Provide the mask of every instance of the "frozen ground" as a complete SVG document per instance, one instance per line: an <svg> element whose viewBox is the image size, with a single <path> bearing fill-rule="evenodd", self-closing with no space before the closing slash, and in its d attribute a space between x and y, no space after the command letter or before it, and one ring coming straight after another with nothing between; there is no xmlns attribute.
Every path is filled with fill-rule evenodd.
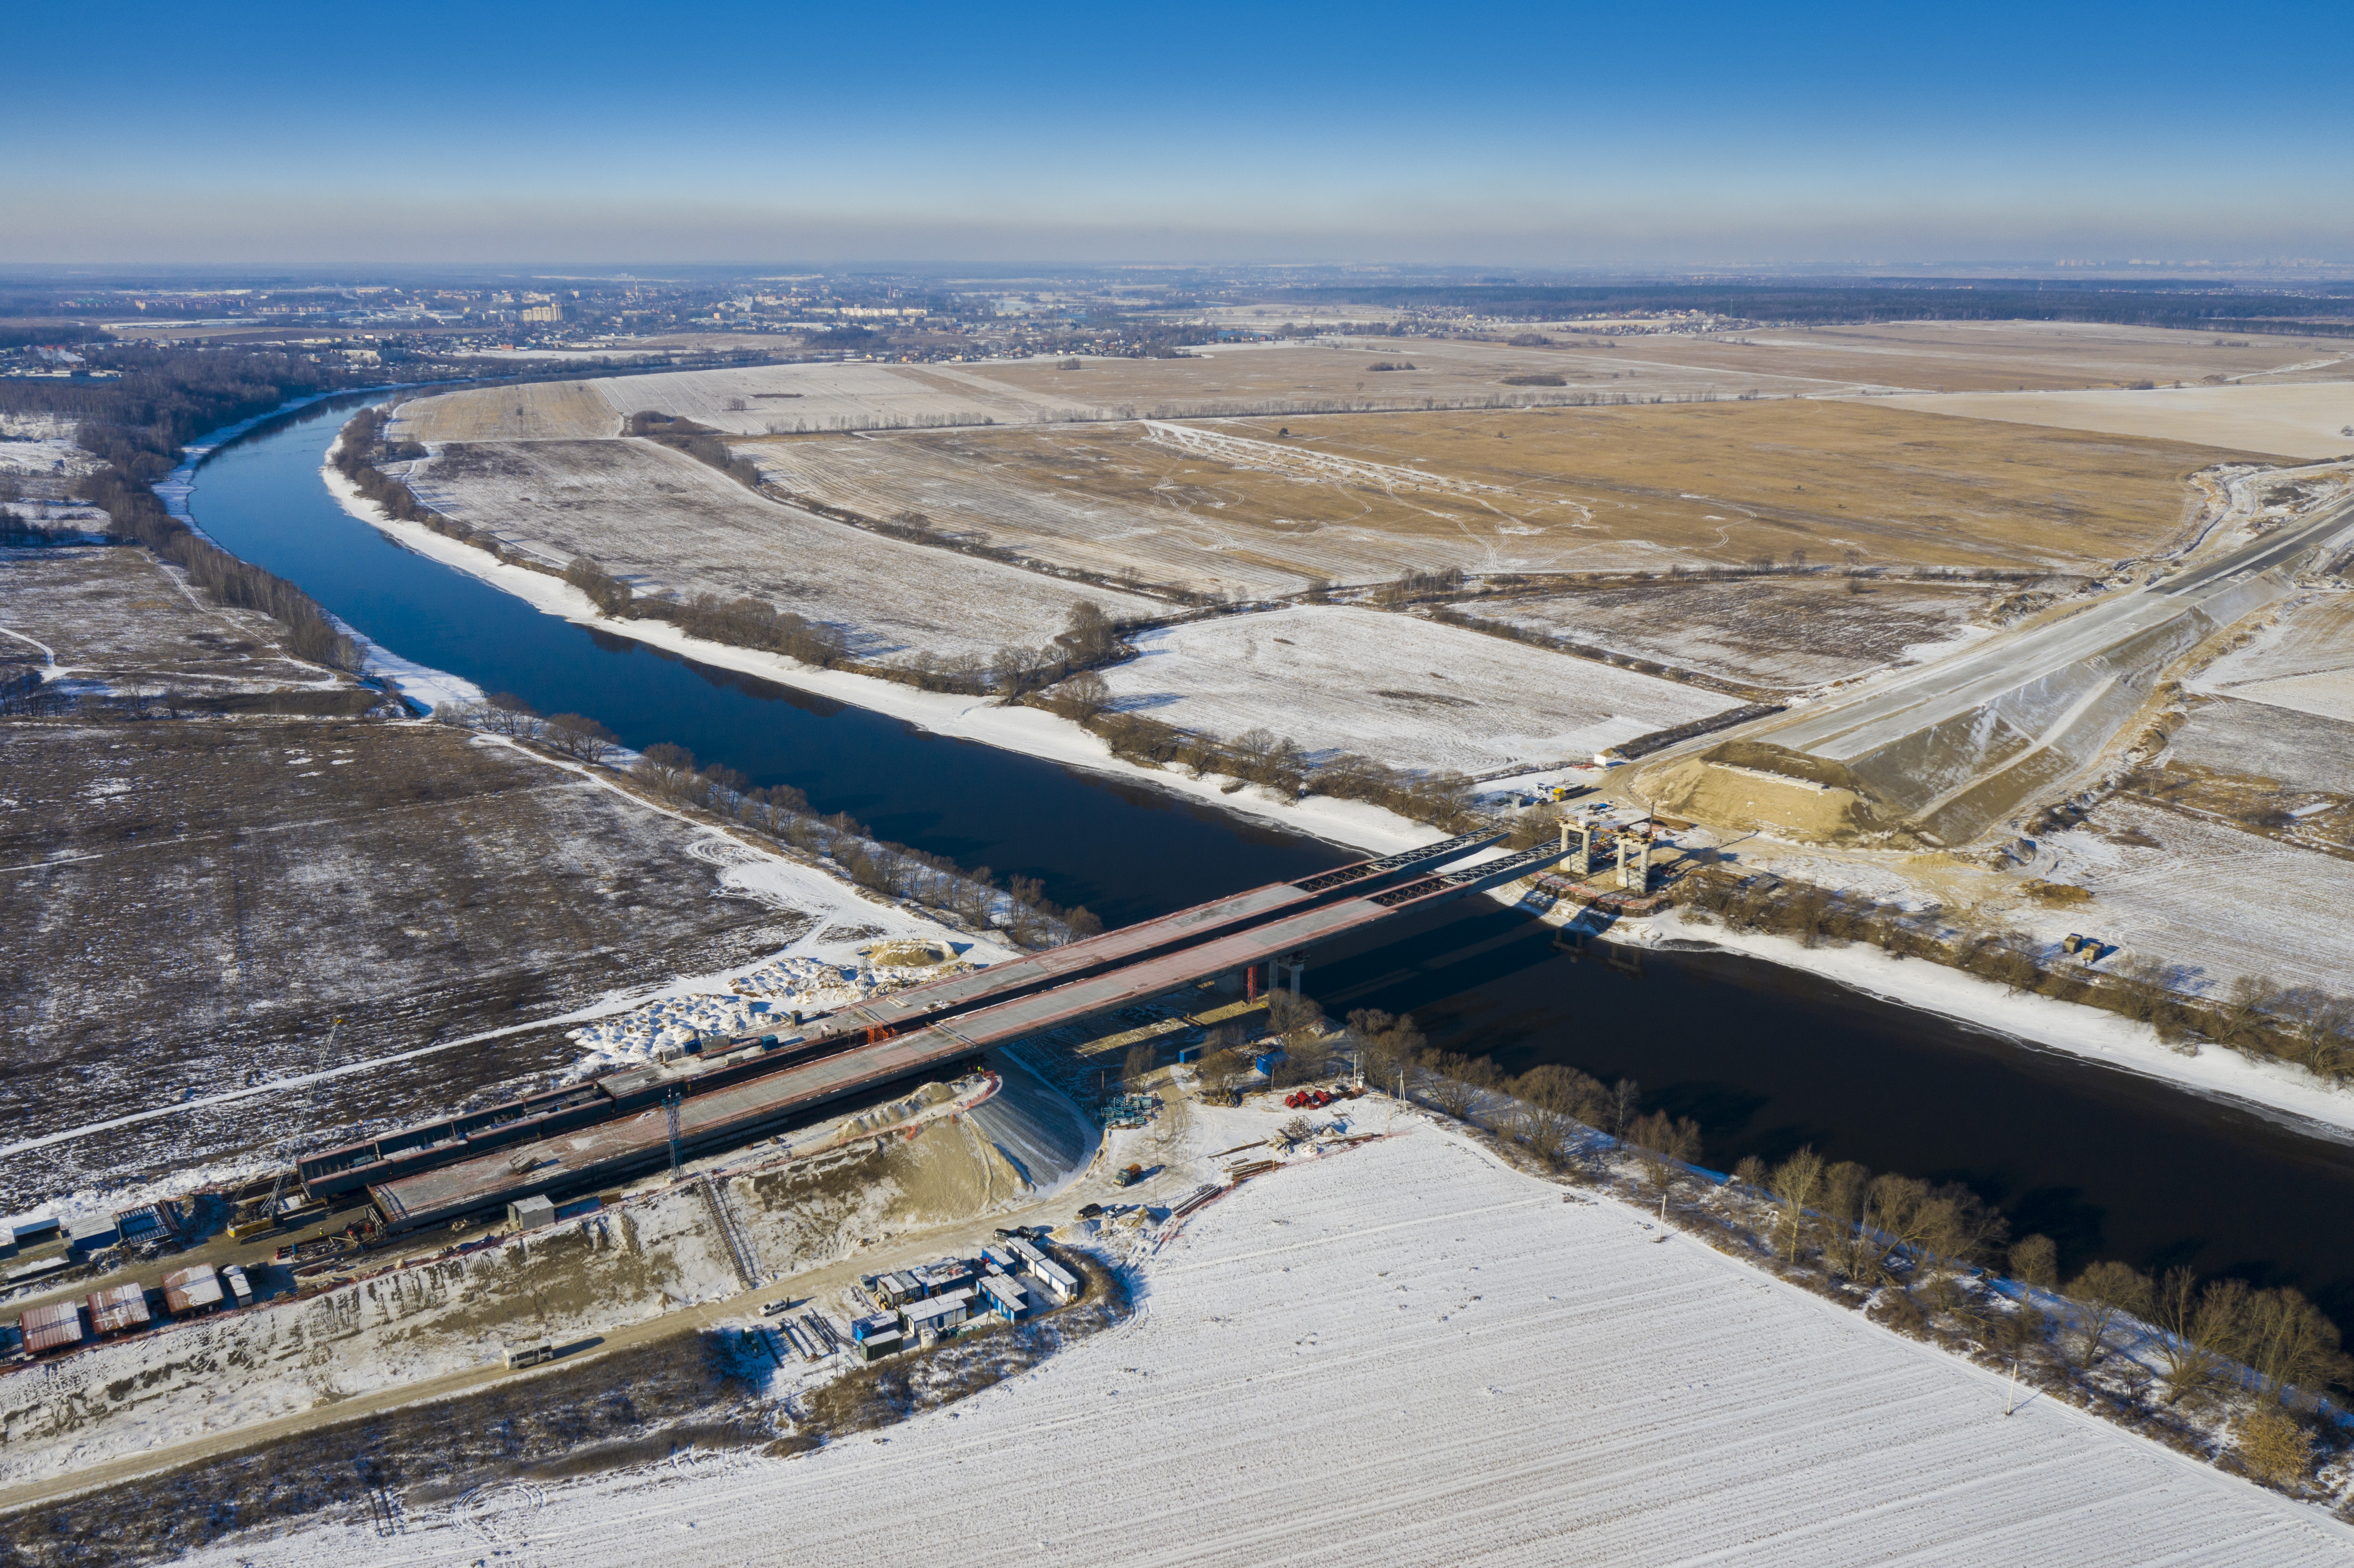
<svg viewBox="0 0 2354 1568"><path fill-rule="evenodd" d="M1659 662L1771 688L1799 689L1861 676L1892 664L1936 658L1985 631L1970 623L1996 597L1983 588L1942 589L1897 582L1874 583L1862 592L1849 593L1845 578L1758 578L1722 583L1681 583L1666 580L1593 592L1521 598L1472 608L1482 616Z"/></svg>
<svg viewBox="0 0 2354 1568"><path fill-rule="evenodd" d="M375 699L373 694L355 694L350 680L285 654L283 627L262 614L217 606L190 588L185 576L142 548L125 546L57 546L0 551L0 627L16 645L0 655L42 650L41 679L57 691L87 694L175 694L200 698L251 697L264 693L304 693L323 710L341 697L349 712L362 711Z"/></svg>
<svg viewBox="0 0 2354 1568"><path fill-rule="evenodd" d="M2172 736L2163 757L2221 772L2273 780L2285 789L2354 795L2354 713L2341 719L2264 702L2226 696L2195 705L2188 723Z"/></svg>
<svg viewBox="0 0 2354 1568"><path fill-rule="evenodd" d="M2200 386L2137 390L1978 392L1872 398L1874 405L1967 418L2190 442L2306 460L2332 458L2354 452L2354 438L2345 429L2354 425L2354 380L2285 384ZM2354 356L2336 363L2334 373L2342 375L2354 366Z"/></svg>
<svg viewBox="0 0 2354 1568"><path fill-rule="evenodd" d="M1511 1172L1476 1148L1418 1120L1396 1137L1262 1176L1201 1212L1142 1266L1138 1316L1018 1377L939 1411L787 1461L738 1457L514 1490L501 1510L420 1513L397 1539L345 1527L222 1546L192 1560L210 1563L472 1563L493 1551L544 1564L870 1563L877 1552L978 1563L1293 1564L2063 1562L2086 1564L2343 1563L2354 1555L2347 1527L2042 1398L2006 1417L2003 1379L1883 1330L1678 1235L1665 1242L1638 1212ZM1275 1116L1205 1113L1193 1143L1204 1151L1264 1136Z"/></svg>
<svg viewBox="0 0 2354 1568"><path fill-rule="evenodd" d="M2293 606L2248 645L2217 660L2190 683L2195 690L2232 696L2337 721L2354 723L2354 593L2336 592L2312 597Z"/></svg>
<svg viewBox="0 0 2354 1568"><path fill-rule="evenodd" d="M1294 740L1312 755L1356 751L1394 766L1479 772L1522 761L1533 765L1587 757L1606 747L1735 705L1720 694L1407 616L1329 605L1213 619L1145 634L1138 642L1141 657L1105 673L1118 705L1193 730L1230 736L1261 726Z"/></svg>
<svg viewBox="0 0 2354 1568"><path fill-rule="evenodd" d="M2096 921L2103 938L2174 966L2197 991L2220 993L2237 975L2266 976L2285 985L2311 985L2342 994L2354 964L2354 864L2341 858L2122 798L2102 805L2090 825L2050 835L2042 842L2057 857L2044 877L2086 886L2095 895L2097 912L2073 912L2076 921Z"/></svg>
<svg viewBox="0 0 2354 1568"><path fill-rule="evenodd" d="M701 462L647 440L611 440L490 442L446 446L415 466L408 480L421 502L558 567L579 555L592 557L642 595L748 597L849 631L854 653L874 659L911 652L988 656L1005 644L1037 647L1066 626L1073 602L1092 598L1118 619L1165 611L1159 602L1065 582L1005 565L878 535L765 499Z"/></svg>

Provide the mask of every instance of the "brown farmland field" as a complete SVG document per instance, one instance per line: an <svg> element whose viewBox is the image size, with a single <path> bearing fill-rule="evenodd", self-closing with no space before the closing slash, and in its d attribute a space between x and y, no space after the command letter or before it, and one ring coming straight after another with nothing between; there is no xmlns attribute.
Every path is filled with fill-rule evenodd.
<svg viewBox="0 0 2354 1568"><path fill-rule="evenodd" d="M1845 577L1752 577L1719 582L1664 577L1557 594L1517 596L1465 606L1479 616L1609 651L1746 683L1766 692L1797 690L1859 676L1964 638L2000 595L1984 585L1946 587L1893 579L1866 579L1851 590Z"/></svg>
<svg viewBox="0 0 2354 1568"><path fill-rule="evenodd" d="M1838 563L1851 550L1868 564L2084 569L2156 548L2179 535L2200 502L2186 475L2247 454L2200 446L1922 416L1855 402L1787 400L1672 406L1282 418L1225 421L1208 429L1242 439L1225 459L1174 447L1137 424L756 442L745 448L784 489L875 516L917 509L941 528L970 530L1045 559L1247 593L1295 591L1314 577L1358 583L1417 570L1571 572L1743 563L1763 555ZM1326 454L1376 468L1335 477L1316 468Z"/></svg>
<svg viewBox="0 0 2354 1568"><path fill-rule="evenodd" d="M469 389L401 403L395 432L398 438L430 444L457 441L512 441L611 437L620 430L621 417L599 391L599 382L560 381Z"/></svg>

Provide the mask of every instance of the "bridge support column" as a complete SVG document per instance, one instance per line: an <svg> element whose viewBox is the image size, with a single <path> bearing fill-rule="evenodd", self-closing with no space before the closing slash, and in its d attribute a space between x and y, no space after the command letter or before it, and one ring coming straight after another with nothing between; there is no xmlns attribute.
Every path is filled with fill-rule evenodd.
<svg viewBox="0 0 2354 1568"><path fill-rule="evenodd" d="M1651 843L1649 836L1628 832L1618 836L1618 879L1621 889L1640 895L1648 893Z"/></svg>
<svg viewBox="0 0 2354 1568"><path fill-rule="evenodd" d="M1582 880L1593 874L1596 858L1596 823L1590 816L1582 815L1575 820L1565 819L1561 823L1561 846L1564 858L1562 864L1574 877ZM1572 844L1573 833L1577 837L1575 846Z"/></svg>

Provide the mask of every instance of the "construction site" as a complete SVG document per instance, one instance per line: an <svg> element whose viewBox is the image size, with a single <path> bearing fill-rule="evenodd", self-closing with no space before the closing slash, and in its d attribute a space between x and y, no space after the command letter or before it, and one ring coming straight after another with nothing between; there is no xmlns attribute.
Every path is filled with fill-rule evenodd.
<svg viewBox="0 0 2354 1568"><path fill-rule="evenodd" d="M978 1158L981 1182L1014 1192L1047 1178L1025 1166L1023 1149L1040 1141L990 1119L1019 1120L989 1054L1089 1035L1091 1054L1053 1075L1103 1127L1143 1126L1158 1108L1149 1097L1131 1105L1084 1065L1142 1043L1199 1054L1204 1016L1248 1015L1280 988L1298 997L1313 948L1409 913L1512 883L1534 901L1641 916L1661 903L1652 891L1678 853L1647 823L1614 826L1596 811L1566 815L1532 848L1499 854L1495 829L1276 883L1056 948L874 996L822 1016L781 1015L771 1033L705 1035L665 1047L655 1061L356 1142L313 1150L274 1176L115 1214L21 1225L8 1241L8 1286L25 1292L16 1363L69 1353L129 1332L290 1294L303 1299L419 1262L460 1258L505 1238L695 1194L715 1265L746 1289L768 1277L762 1245L708 1171L785 1172L789 1181L866 1141L894 1156L930 1125L970 1118L989 1146ZM181 1253L179 1272L150 1287L138 1265ZM1088 1151L1070 1149L1028 1164L1084 1163Z"/></svg>

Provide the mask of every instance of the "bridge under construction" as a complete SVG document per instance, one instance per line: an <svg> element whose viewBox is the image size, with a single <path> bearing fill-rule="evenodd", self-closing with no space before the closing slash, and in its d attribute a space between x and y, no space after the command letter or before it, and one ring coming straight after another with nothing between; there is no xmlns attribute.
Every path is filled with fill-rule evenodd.
<svg viewBox="0 0 2354 1568"><path fill-rule="evenodd" d="M654 1168L666 1160L731 1148L836 1102L949 1065L986 1049L1217 977L1299 964L1310 947L1410 912L1526 876L1564 858L1553 844L1452 870L1439 869L1491 846L1499 834L1479 832L1226 897L1035 955L914 987L832 1013L801 1033L765 1033L708 1044L695 1056L626 1069L585 1083L306 1155L297 1164L306 1192L323 1199L366 1190L391 1233L446 1221L535 1196L562 1197Z"/></svg>

